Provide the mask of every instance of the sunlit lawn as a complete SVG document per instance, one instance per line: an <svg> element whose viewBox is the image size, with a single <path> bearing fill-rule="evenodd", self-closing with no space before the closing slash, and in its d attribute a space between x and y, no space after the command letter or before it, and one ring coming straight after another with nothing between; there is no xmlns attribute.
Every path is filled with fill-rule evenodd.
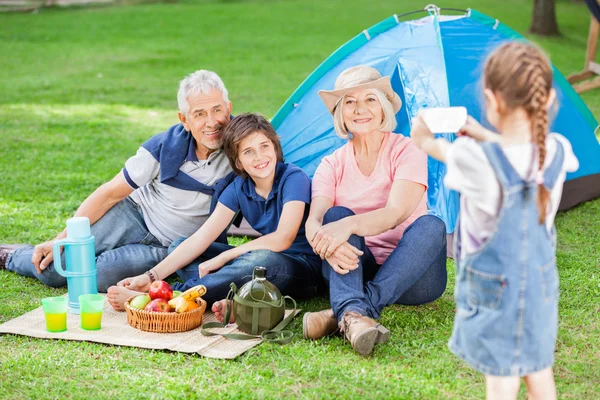
<svg viewBox="0 0 600 400"><path fill-rule="evenodd" d="M228 85L235 112L258 111L270 118L301 81L336 48L362 30L391 15L422 8L425 2L388 0L367 3L354 0L266 1L185 1L166 4L43 10L38 14L0 14L0 243L34 243L51 238L90 192L117 173L143 140L176 122L176 92L179 80L194 69L205 68L217 71ZM360 358L339 336L311 343L301 339L301 318L291 325L298 337L290 346L262 344L233 361L211 360L192 355L76 342L43 340L11 335L0 336L0 398L263 398L291 397L312 398L483 398L483 378L451 354L446 346L452 327L454 264L448 261L451 281L444 296L432 304L419 307L390 306L380 321L392 331L391 341L378 347L371 358ZM559 215L557 222L559 237L558 260L561 280L560 325L555 367L558 389L562 398L600 398L598 358L600 354L599 298L600 294L600 200ZM579 70L583 63L589 16L584 4L558 1L559 22L563 38L534 40L543 46L564 74ZM0 270L0 323L38 307L41 297L66 292L45 287L35 281ZM463 8L473 6L519 31L527 32L532 2L524 0L466 2L455 0L438 5ZM583 96L597 118L600 114L600 90ZM304 310L318 310L329 305L325 297L301 303Z"/></svg>

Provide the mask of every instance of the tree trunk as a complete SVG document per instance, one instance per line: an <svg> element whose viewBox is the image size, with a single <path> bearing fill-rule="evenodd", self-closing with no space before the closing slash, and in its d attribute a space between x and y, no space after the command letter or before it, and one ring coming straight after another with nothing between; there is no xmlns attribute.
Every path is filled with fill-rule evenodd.
<svg viewBox="0 0 600 400"><path fill-rule="evenodd" d="M544 36L556 36L560 35L556 17L555 0L533 0L533 13L530 31L532 33Z"/></svg>

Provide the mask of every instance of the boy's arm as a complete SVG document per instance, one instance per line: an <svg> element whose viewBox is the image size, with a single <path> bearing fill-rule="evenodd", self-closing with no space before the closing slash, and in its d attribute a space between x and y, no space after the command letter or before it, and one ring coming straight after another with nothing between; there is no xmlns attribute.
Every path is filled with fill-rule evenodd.
<svg viewBox="0 0 600 400"><path fill-rule="evenodd" d="M187 239L162 261L152 269L155 274L157 279L164 279L173 273L192 262L196 258L202 254L218 237L228 225L231 220L234 216L235 212L219 203L206 222L191 236ZM149 288L150 283L150 277L145 274L132 278L128 278L118 283L118 285L127 286L134 290L145 291Z"/></svg>
<svg viewBox="0 0 600 400"><path fill-rule="evenodd" d="M258 238L229 250L220 255L224 264L250 251L257 250L269 250L275 252L281 252L288 249L294 241L300 228L304 214L306 203L302 201L290 201L284 204L279 222L276 231Z"/></svg>

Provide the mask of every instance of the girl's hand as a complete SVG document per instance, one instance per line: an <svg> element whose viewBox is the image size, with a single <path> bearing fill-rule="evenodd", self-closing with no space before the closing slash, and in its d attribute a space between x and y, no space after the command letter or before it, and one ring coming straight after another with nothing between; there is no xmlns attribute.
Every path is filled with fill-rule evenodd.
<svg viewBox="0 0 600 400"><path fill-rule="evenodd" d="M151 282L150 276L146 274L142 274L135 277L126 278L118 282L116 286L126 287L131 290L142 292L146 292L149 290Z"/></svg>
<svg viewBox="0 0 600 400"><path fill-rule="evenodd" d="M222 257L222 254L198 265L199 274L199 278L205 277L206 275L223 267L228 261L225 257Z"/></svg>
<svg viewBox="0 0 600 400"><path fill-rule="evenodd" d="M312 243L315 253L319 255L322 260L332 256L335 250L344 243L347 242L352 233L352 228L350 218L345 218L322 226L316 233Z"/></svg>
<svg viewBox="0 0 600 400"><path fill-rule="evenodd" d="M433 134L420 115L418 115L412 119L412 125L410 135L411 139L415 145L422 149L425 142L431 139L435 139Z"/></svg>
<svg viewBox="0 0 600 400"><path fill-rule="evenodd" d="M468 136L478 141L490 141L494 139L497 135L485 128L476 120L472 117L468 115L465 125L458 131L458 136Z"/></svg>

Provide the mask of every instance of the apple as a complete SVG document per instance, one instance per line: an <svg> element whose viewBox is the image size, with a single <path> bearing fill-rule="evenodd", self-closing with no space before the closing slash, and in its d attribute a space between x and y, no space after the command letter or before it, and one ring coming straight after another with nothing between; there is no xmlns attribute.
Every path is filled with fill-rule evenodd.
<svg viewBox="0 0 600 400"><path fill-rule="evenodd" d="M148 294L142 294L135 297L130 301L129 305L134 308L139 309L144 309L146 306L151 300Z"/></svg>
<svg viewBox="0 0 600 400"><path fill-rule="evenodd" d="M149 297L153 300L158 299L163 299L167 301L171 300L173 297L173 291L169 284L165 281L154 281L150 286L148 293Z"/></svg>
<svg viewBox="0 0 600 400"><path fill-rule="evenodd" d="M173 293L173 298L176 298L180 296L183 292L176 290L174 290Z"/></svg>
<svg viewBox="0 0 600 400"><path fill-rule="evenodd" d="M145 311L160 312L170 312L170 307L167 301L167 300L160 298L152 300L148 303L144 309Z"/></svg>

